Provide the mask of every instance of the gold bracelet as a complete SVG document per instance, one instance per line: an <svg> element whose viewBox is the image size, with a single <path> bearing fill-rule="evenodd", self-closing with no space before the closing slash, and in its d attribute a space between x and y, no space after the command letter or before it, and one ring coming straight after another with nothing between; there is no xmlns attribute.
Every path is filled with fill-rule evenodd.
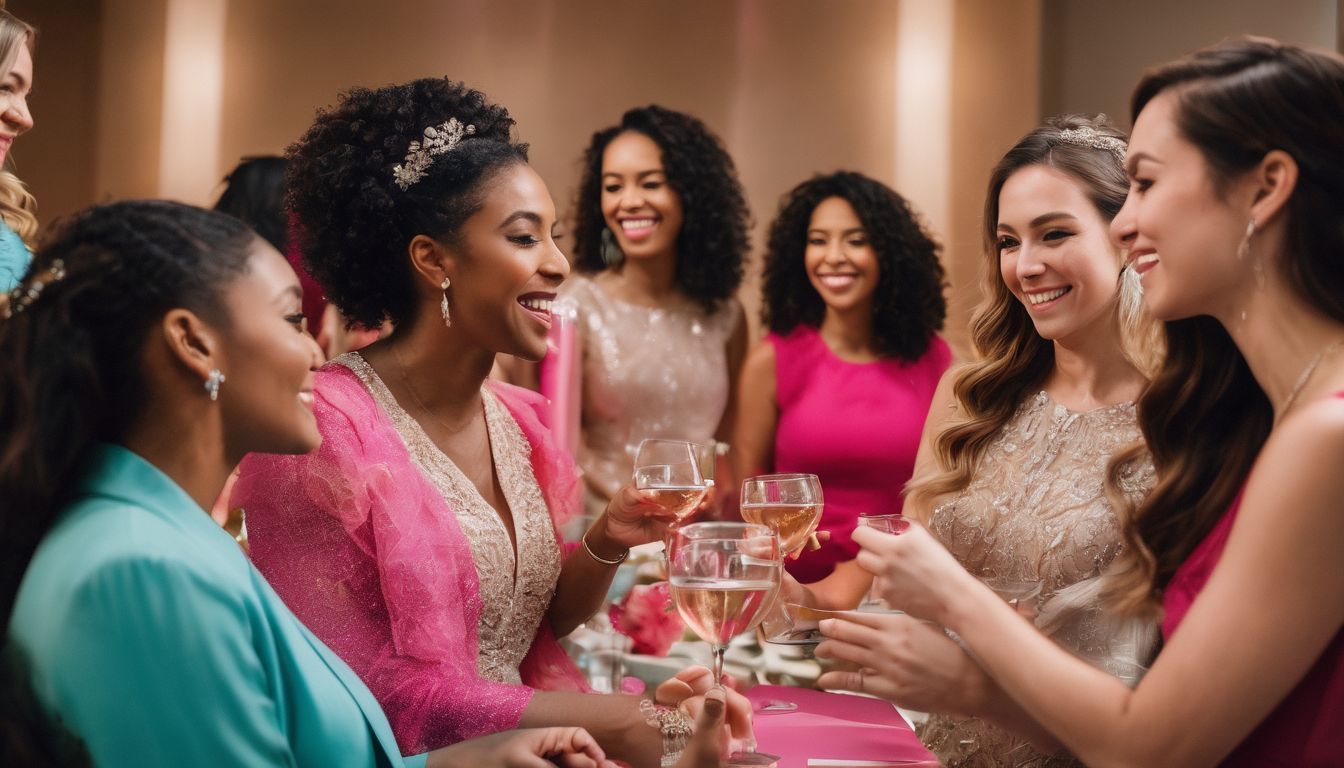
<svg viewBox="0 0 1344 768"><path fill-rule="evenodd" d="M690 717L679 709L660 706L647 699L641 699L639 707L648 725L659 730L663 740L663 751L660 764L663 768L669 768L677 762L694 731L694 724Z"/></svg>
<svg viewBox="0 0 1344 768"><path fill-rule="evenodd" d="M587 541L587 530L581 538L582 546L590 557L601 564L612 566L619 565L625 561L630 553L628 548L616 559L606 559L596 554Z"/></svg>

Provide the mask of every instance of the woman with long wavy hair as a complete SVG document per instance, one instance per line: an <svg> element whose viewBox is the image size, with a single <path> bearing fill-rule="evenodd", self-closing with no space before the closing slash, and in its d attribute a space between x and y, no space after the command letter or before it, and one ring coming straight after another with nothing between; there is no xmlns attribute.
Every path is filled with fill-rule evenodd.
<svg viewBox="0 0 1344 768"><path fill-rule="evenodd" d="M37 236L36 202L24 184L8 168L13 165L9 154L15 137L33 128L33 119L26 101L33 82L33 51L35 32L32 27L4 10L0 2L0 162L6 169L0 171L0 307L10 299L5 294L15 287L26 271Z"/></svg>
<svg viewBox="0 0 1344 768"><path fill-rule="evenodd" d="M1112 228L1143 277L1146 304L1166 325L1168 356L1139 404L1140 420L1160 479L1147 499L1128 510L1127 551L1132 566L1114 586L1117 598L1136 606L1161 601L1163 649L1144 679L1133 690L1062 652L973 579L921 528L898 537L862 536L861 564L880 574L888 600L956 633L999 686L1090 766L1339 765L1344 758L1344 570L1336 564L1344 541L1344 480L1337 461L1344 448L1344 227L1344 60L1339 54L1246 37L1203 50L1146 73L1133 96L1134 129L1127 162L1131 194ZM1112 465L1113 478L1131 470L1123 456ZM854 657L885 664L880 653Z"/></svg>
<svg viewBox="0 0 1344 768"><path fill-rule="evenodd" d="M935 395L915 476L907 488L906 515L925 523L969 573L1021 607L1049 637L1098 669L1133 683L1147 663L1156 626L1150 617L1126 617L1103 599L1122 540L1121 522L1106 492L1105 463L1140 439L1134 400L1144 388L1149 357L1139 343L1151 326L1141 312L1135 274L1122 268L1123 253L1109 238L1109 224L1125 200L1124 135L1099 119L1062 115L1033 130L1009 150L991 173L985 205L985 298L972 323L975 361L948 372ZM948 766L1073 766L1078 762L992 686L971 660L941 633L904 616L860 615L844 625L858 635L834 633L817 655L849 658L863 638L915 646L920 652L904 654L905 667L899 674L830 680L827 684L884 694L909 707L934 712L920 736ZM1124 484L1127 498L1139 499L1152 481L1151 466L1140 459Z"/></svg>

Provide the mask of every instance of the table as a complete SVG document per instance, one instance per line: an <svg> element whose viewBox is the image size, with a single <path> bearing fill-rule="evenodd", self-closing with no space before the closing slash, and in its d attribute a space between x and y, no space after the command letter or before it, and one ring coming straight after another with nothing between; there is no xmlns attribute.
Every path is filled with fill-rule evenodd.
<svg viewBox="0 0 1344 768"><path fill-rule="evenodd" d="M799 768L846 765L845 761L871 761L870 766L939 765L935 756L924 747L906 722L891 704L882 700L862 696L832 693L793 687L758 685L745 692L755 708L754 729L760 751L781 755L778 768ZM797 709L789 712L760 711L763 703L772 700L790 701L797 705Z"/></svg>

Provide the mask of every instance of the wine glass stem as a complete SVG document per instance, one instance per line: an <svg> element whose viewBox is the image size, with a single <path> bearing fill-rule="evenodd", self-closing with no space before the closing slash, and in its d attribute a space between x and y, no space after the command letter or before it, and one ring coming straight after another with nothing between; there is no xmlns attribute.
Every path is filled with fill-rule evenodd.
<svg viewBox="0 0 1344 768"><path fill-rule="evenodd" d="M724 657L726 650L726 645L715 645L712 650L713 654L713 675L716 685L721 686L723 674L722 671Z"/></svg>

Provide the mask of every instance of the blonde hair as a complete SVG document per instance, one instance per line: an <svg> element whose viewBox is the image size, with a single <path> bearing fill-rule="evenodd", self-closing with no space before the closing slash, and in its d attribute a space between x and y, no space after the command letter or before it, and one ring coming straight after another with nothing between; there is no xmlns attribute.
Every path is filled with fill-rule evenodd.
<svg viewBox="0 0 1344 768"><path fill-rule="evenodd" d="M996 242L999 194L1007 179L1023 168L1039 165L1055 168L1075 178L1103 218L1109 222L1118 212L1128 192L1128 181L1118 152L1070 139L1080 131L1124 143L1125 134L1106 123L1104 116L1065 115L1051 119L1025 136L1006 154L991 174L985 206L983 229L986 258L982 281L983 300L973 316L971 332L976 360L956 371L953 387L957 412L932 442L940 469L912 481L907 487L907 511L913 516L926 522L935 498L967 488L982 456L1025 399L1043 386L1054 364L1053 344L1038 334L1027 310L1005 285L999 273ZM1148 377L1160 361L1159 325L1144 312L1136 295L1137 281L1122 272L1118 279L1116 307L1124 356ZM1142 450L1141 444L1116 452L1130 458Z"/></svg>
<svg viewBox="0 0 1344 768"><path fill-rule="evenodd" d="M23 182L10 171L0 171L0 219L16 233L30 249L34 248L38 230L37 205L34 197ZM34 28L3 9L5 4L0 0L0 77L12 67L22 45L26 45L31 53L34 48L36 34Z"/></svg>

